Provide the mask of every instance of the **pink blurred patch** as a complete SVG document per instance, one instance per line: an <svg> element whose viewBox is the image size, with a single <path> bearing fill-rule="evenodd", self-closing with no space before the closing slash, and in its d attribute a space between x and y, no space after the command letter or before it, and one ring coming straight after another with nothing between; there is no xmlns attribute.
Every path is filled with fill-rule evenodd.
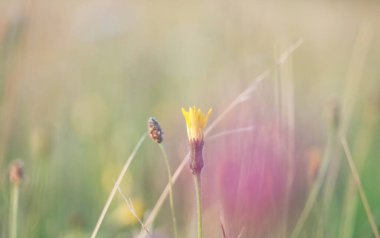
<svg viewBox="0 0 380 238"><path fill-rule="evenodd" d="M271 126L263 126L253 131L249 131L225 136L223 138L206 141L205 160L205 168L203 172L204 180L204 198L205 208L213 206L217 203L220 207L220 215L222 218L227 237L237 237L242 230L244 234L240 237L269 237L274 235L276 230L284 219L284 203L286 195L287 173L289 154L286 150L285 141L279 130Z"/></svg>

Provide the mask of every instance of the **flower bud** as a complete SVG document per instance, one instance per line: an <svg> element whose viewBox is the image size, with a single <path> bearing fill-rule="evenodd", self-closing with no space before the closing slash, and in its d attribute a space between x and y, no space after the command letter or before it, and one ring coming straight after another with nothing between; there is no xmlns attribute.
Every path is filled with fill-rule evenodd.
<svg viewBox="0 0 380 238"><path fill-rule="evenodd" d="M195 107L190 107L188 111L182 108L182 112L186 122L190 153L190 169L194 175L199 175L204 165L203 157L204 133L204 129L207 123L209 117L211 113L212 109L211 109L204 115L199 108Z"/></svg>

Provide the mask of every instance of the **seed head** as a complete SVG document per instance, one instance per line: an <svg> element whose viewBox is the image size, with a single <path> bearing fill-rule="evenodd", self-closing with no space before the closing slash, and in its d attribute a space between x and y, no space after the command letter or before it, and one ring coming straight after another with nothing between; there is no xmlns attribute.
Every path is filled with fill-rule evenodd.
<svg viewBox="0 0 380 238"><path fill-rule="evenodd" d="M16 160L10 165L9 172L9 179L12 184L19 185L22 183L24 175L24 168L22 161L18 160Z"/></svg>
<svg viewBox="0 0 380 238"><path fill-rule="evenodd" d="M161 143L163 140L163 134L164 134L161 128L159 123L158 122L154 117L150 117L148 120L148 129L149 135L151 138L153 140L158 143Z"/></svg>

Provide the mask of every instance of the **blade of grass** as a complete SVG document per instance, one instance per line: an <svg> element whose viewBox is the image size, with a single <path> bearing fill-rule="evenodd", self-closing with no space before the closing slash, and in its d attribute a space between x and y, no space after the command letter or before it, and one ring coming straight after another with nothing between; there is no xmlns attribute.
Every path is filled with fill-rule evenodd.
<svg viewBox="0 0 380 238"><path fill-rule="evenodd" d="M347 82L345 85L345 95L342 107L343 118L342 125L342 134L345 134L348 126L350 117L353 113L356 96L357 93L364 89L359 85L363 79L363 71L366 66L366 61L368 57L371 41L373 37L373 31L371 25L363 23L360 28L356 38L355 44L353 48L353 52L349 63L347 75ZM355 192L353 182L351 182L346 189L346 193L344 199L339 232L340 232L343 238L352 237L353 227L356 211L356 196L353 200L351 195ZM330 193L333 193L334 188L330 188Z"/></svg>
<svg viewBox="0 0 380 238"><path fill-rule="evenodd" d="M143 230L145 230L149 237L152 238L152 235L146 227L138 216L135 210L132 202L130 198L127 199L123 192L122 191L120 187L118 187L118 190L120 194L124 200L129 209L131 213L136 219L140 224Z"/></svg>
<svg viewBox="0 0 380 238"><path fill-rule="evenodd" d="M286 190L285 188L286 193L284 197L284 202L285 206L282 214L283 218L282 227L282 236L286 238L288 231L288 219L290 198L292 190L294 178L294 133L295 129L294 122L294 89L293 76L292 59L291 57L293 52L299 48L304 42L303 38L300 38L293 44L286 49L279 57L275 56L276 63L275 66L275 75L277 76L275 79L278 95L276 95L277 100L280 100L277 103L277 126L284 132L287 139L286 143L287 167Z"/></svg>
<svg viewBox="0 0 380 238"><path fill-rule="evenodd" d="M359 28L350 58L345 79L341 108L342 113L341 117L340 134L345 134L351 121L353 118L353 113L356 107L355 105L358 100L358 93L363 90L362 82L364 81L363 74L370 49L373 32L370 25L364 22ZM330 229L336 229L340 224L333 224L328 218L332 216L330 207L333 200L336 189L337 180L339 176L341 164L341 160L337 159L332 162L326 180L326 185L324 188L324 206L326 218L325 226L330 226ZM341 223L346 223L346 221L351 219L349 214L341 214L342 219L339 219ZM335 157L340 157L341 150L336 151ZM343 231L347 231L351 229L351 227L345 227ZM342 211L345 213L346 209L343 207ZM346 198L347 200L351 200L350 198ZM345 238L352 236L344 236Z"/></svg>
<svg viewBox="0 0 380 238"><path fill-rule="evenodd" d="M104 206L100 216L92 233L91 238L95 238L102 223L111 203L115 195L117 190L120 185L125 174L134 158L138 150L141 146L145 139L147 135L145 132L141 137L140 139L133 150L130 156L127 160L122 170L119 175L118 179L117 179L113 188L106 202L105 206Z"/></svg>
<svg viewBox="0 0 380 238"><path fill-rule="evenodd" d="M361 129L356 136L353 149L352 147L353 158L356 158L356 165L359 175L368 159L368 155L373 144L375 136L374 135L377 129L377 123L379 120L379 114L367 109L363 116L363 121L359 124ZM351 177L348 181L343 203L342 218L339 231L340 233L339 237L344 238L352 237L354 231L355 225L354 227L359 197L358 196L354 180Z"/></svg>
<svg viewBox="0 0 380 238"><path fill-rule="evenodd" d="M290 236L290 237L294 238L298 237L315 203L317 198L326 176L326 172L328 171L328 167L330 163L332 150L334 147L335 141L335 137L336 137L334 132L330 132L328 137L328 141L326 147L323 158L323 161L321 167L319 171L316 179L310 192L304 207L298 220L295 227L292 232Z"/></svg>
<svg viewBox="0 0 380 238"><path fill-rule="evenodd" d="M255 130L257 128L254 126L249 126L251 127L246 127L238 128L230 130L223 131L212 135L207 137L208 142L209 141L214 140L218 138L220 138L227 135L234 134L249 132L251 132Z"/></svg>
<svg viewBox="0 0 380 238"><path fill-rule="evenodd" d="M169 196L170 208L172 217L173 225L173 230L175 238L178 238L177 222L176 217L174 202L173 188L172 175L169 160L164 146L161 142L159 145L163 156L167 171L168 175L169 184L170 184Z"/></svg>
<svg viewBox="0 0 380 238"><path fill-rule="evenodd" d="M366 195L358 172L354 162L347 142L345 136L340 136L340 141L344 151L345 157L347 161L350 168L350 170L356 185L363 205L369 222L373 233L376 238L380 238L380 235L374 218Z"/></svg>

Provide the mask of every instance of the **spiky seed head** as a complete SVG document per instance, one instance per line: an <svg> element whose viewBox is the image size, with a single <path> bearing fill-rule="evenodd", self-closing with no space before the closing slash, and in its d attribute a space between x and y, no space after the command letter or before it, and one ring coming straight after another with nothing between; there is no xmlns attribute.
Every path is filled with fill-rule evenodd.
<svg viewBox="0 0 380 238"><path fill-rule="evenodd" d="M158 143L161 143L163 140L163 135L164 133L161 128L159 123L158 122L154 117L150 117L148 120L148 132L151 139Z"/></svg>

